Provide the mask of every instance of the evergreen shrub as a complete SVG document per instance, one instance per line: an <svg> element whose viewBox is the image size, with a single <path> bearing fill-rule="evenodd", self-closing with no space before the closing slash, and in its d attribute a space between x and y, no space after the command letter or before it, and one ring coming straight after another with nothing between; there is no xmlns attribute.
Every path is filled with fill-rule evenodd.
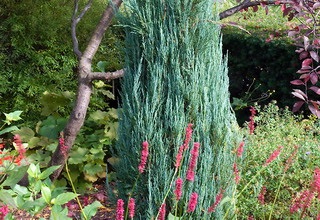
<svg viewBox="0 0 320 220"><path fill-rule="evenodd" d="M226 197L233 193L235 187L232 177L232 166L233 160L232 149L240 142L235 117L231 110L229 97L226 61L223 57L220 32L220 28L217 24L217 12L213 7L213 1L195 0L171 0L163 1L127 0L125 6L127 10L122 23L126 31L126 67L121 89L122 111L119 118L119 139L115 148L115 155L119 160L116 169L121 198L126 199L129 194L136 199L138 210L138 217L145 219L151 219L155 218L161 205L165 202L168 211L174 213L174 200L171 200L173 194L170 181L178 177L185 179L185 174L188 167L190 150L193 142L200 142L200 148L195 180L191 182L186 181L182 198L179 204L178 216L185 214L186 219L221 219L226 209L233 205L229 203L225 203L217 208L216 212L210 213L206 210L215 202L215 197L221 189L225 190ZM193 138L178 176L174 176L174 165L179 146L183 143L185 126L192 122L194 130ZM144 140L149 142L149 156L145 173L140 175L134 191L130 192L138 175L138 167L141 150L141 144ZM186 213L189 198L192 193L198 193L198 204L194 212ZM235 210L231 209L230 216Z"/></svg>

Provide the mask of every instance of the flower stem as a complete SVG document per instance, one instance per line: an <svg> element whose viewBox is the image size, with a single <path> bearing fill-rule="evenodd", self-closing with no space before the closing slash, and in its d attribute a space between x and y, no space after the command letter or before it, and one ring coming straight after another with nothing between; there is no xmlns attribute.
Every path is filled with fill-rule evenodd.
<svg viewBox="0 0 320 220"><path fill-rule="evenodd" d="M70 174L68 167L67 159L65 165L65 166L67 174L69 180L73 191L76 195L76 200L78 204L82 214L83 214L84 219L87 220L87 217L83 210L82 206L77 193L72 180Z"/></svg>

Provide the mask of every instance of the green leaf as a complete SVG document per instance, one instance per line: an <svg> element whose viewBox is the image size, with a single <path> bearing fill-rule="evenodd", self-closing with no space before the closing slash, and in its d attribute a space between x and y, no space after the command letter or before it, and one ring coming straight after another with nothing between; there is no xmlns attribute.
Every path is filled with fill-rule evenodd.
<svg viewBox="0 0 320 220"><path fill-rule="evenodd" d="M2 184L2 186L10 186L12 188L23 178L27 171L28 167L29 166L21 166L23 167L19 167L19 169L10 171L9 170L8 175L6 179Z"/></svg>
<svg viewBox="0 0 320 220"><path fill-rule="evenodd" d="M40 170L39 164L35 165L36 164L30 164L29 169L27 171L30 176L34 178L37 178L40 174L41 173Z"/></svg>
<svg viewBox="0 0 320 220"><path fill-rule="evenodd" d="M99 69L101 72L105 72L105 69L108 64L106 61L99 61L97 64L98 71Z"/></svg>
<svg viewBox="0 0 320 220"><path fill-rule="evenodd" d="M114 95L111 91L107 90L102 90L101 93L106 96L110 99L115 100L115 96Z"/></svg>
<svg viewBox="0 0 320 220"><path fill-rule="evenodd" d="M169 213L167 219L168 220L178 220L183 218L175 216L173 214Z"/></svg>
<svg viewBox="0 0 320 220"><path fill-rule="evenodd" d="M13 132L13 134L19 134L22 140L22 141L26 141L27 142L32 138L36 135L35 134L33 130L29 128L25 127L20 128L18 131Z"/></svg>
<svg viewBox="0 0 320 220"><path fill-rule="evenodd" d="M71 151L70 155L68 156L70 156L68 160L69 164L79 164L85 161L86 161L86 157L85 157L88 151L88 149L79 147L75 150Z"/></svg>
<svg viewBox="0 0 320 220"><path fill-rule="evenodd" d="M68 209L66 208L63 209L60 205L54 205L51 210L51 213L50 220L62 220L60 219L68 220L72 218L67 217L68 213Z"/></svg>
<svg viewBox="0 0 320 220"><path fill-rule="evenodd" d="M47 91L45 91L42 96L40 100L40 102L43 106L43 108L41 114L41 115L48 116L52 114L58 110L60 106L65 106L69 105L73 96L72 93L68 92L69 91L59 94L55 93L51 93Z"/></svg>
<svg viewBox="0 0 320 220"><path fill-rule="evenodd" d="M62 205L73 199L77 197L77 194L71 192L68 192L61 194L56 197L57 198L52 199L51 203L57 205Z"/></svg>
<svg viewBox="0 0 320 220"><path fill-rule="evenodd" d="M14 199L11 195L11 194L6 191L2 190L0 190L0 200L5 204L9 205L9 206L14 208L16 209L17 207Z"/></svg>
<svg viewBox="0 0 320 220"><path fill-rule="evenodd" d="M108 113L104 111L102 111L98 110L90 114L90 118L94 121L99 121L103 120L107 117Z"/></svg>
<svg viewBox="0 0 320 220"><path fill-rule="evenodd" d="M39 130L39 134L46 137L50 139L57 139L59 135L59 134L64 128L67 122L67 119L63 118L56 118L52 116L50 116L45 120L43 121L41 125Z"/></svg>
<svg viewBox="0 0 320 220"><path fill-rule="evenodd" d="M110 116L115 119L118 119L118 110L114 108L110 108L108 112L109 116Z"/></svg>
<svg viewBox="0 0 320 220"><path fill-rule="evenodd" d="M47 204L50 204L51 200L51 191L49 187L42 185L41 188L41 194Z"/></svg>
<svg viewBox="0 0 320 220"><path fill-rule="evenodd" d="M3 121L7 124L10 125L12 121L17 121L23 118L20 117L20 116L23 111L13 111L15 112L7 113L9 114L5 113L4 114L6 117L7 118Z"/></svg>
<svg viewBox="0 0 320 220"><path fill-rule="evenodd" d="M94 175L100 172L104 171L104 170L101 165L97 164L95 164L89 163L85 165L83 169L85 173L88 173L90 175Z"/></svg>
<svg viewBox="0 0 320 220"><path fill-rule="evenodd" d="M91 219L96 213L99 207L103 206L102 205L99 201L96 201L91 204L87 206L83 209L83 211L86 217L86 219ZM82 213L81 213L82 215L84 214Z"/></svg>
<svg viewBox="0 0 320 220"><path fill-rule="evenodd" d="M40 179L42 180L47 178L48 177L61 166L59 165L55 166L52 166L44 170L39 176Z"/></svg>
<svg viewBox="0 0 320 220"><path fill-rule="evenodd" d="M22 186L21 186L17 184L17 185L14 186L13 189L14 192L22 196L26 195L30 193L28 189L26 187Z"/></svg>
<svg viewBox="0 0 320 220"><path fill-rule="evenodd" d="M18 130L20 129L16 126L13 126L6 128L0 131L0 135L14 131Z"/></svg>

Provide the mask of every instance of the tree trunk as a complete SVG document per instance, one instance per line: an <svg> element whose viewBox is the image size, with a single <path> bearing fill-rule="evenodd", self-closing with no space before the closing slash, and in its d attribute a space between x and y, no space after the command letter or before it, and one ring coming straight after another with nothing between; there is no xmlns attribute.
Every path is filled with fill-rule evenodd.
<svg viewBox="0 0 320 220"><path fill-rule="evenodd" d="M92 91L92 81L97 79L104 80L111 80L123 76L123 70L110 73L97 73L91 71L92 60L101 42L103 36L106 30L109 26L116 11L120 6L123 0L112 0L109 4L104 12L100 21L92 35L92 36L83 54L79 51L75 31L77 23L78 23L90 6L91 2L90 0L83 12L76 18L78 0L75 0L75 11L72 24L72 35L74 43L74 50L79 59L78 72L78 87L76 101L68 122L63 132L64 146L59 144L50 161L48 166L58 165L62 166L52 174L51 179L54 180L58 178L68 157L68 155L83 124L87 113L87 109L89 104Z"/></svg>

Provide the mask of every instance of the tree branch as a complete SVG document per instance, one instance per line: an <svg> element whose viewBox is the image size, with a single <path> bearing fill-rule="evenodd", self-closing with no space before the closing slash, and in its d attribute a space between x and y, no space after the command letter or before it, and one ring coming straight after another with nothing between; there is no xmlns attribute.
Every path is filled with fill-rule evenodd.
<svg viewBox="0 0 320 220"><path fill-rule="evenodd" d="M122 2L122 0L112 0L108 5L102 16L102 17L93 34L90 40L86 49L83 54L83 58L87 59L91 61L97 51L100 44L105 31L109 26L114 15L116 11L120 6Z"/></svg>
<svg viewBox="0 0 320 220"><path fill-rule="evenodd" d="M112 72L92 72L89 76L90 79L93 80L109 80L116 79L122 77L123 77L124 73L124 70L122 69L120 70L119 70Z"/></svg>
<svg viewBox="0 0 320 220"><path fill-rule="evenodd" d="M238 5L224 11L220 13L219 14L220 20L221 20L230 16L242 10L253 6L257 6L261 4L270 5L275 5L277 1L277 3L281 4L290 3L286 0L279 1L271 0L264 0L260 1L254 0L245 0Z"/></svg>
<svg viewBox="0 0 320 220"><path fill-rule="evenodd" d="M71 27L71 33L73 45L73 50L76 55L79 61L83 53L79 50L79 45L76 33L76 27L78 22L79 22L77 18L78 6L78 4L79 0L74 0L74 10L72 18Z"/></svg>

